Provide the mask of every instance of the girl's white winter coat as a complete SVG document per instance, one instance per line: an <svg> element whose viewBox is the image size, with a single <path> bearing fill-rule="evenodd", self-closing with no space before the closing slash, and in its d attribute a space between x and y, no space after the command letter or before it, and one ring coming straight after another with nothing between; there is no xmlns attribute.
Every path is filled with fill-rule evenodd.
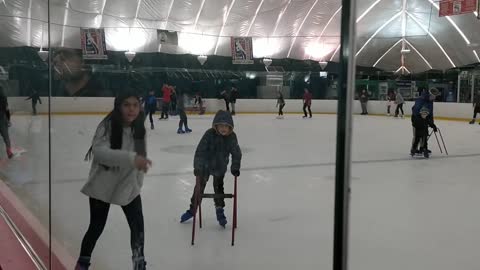
<svg viewBox="0 0 480 270"><path fill-rule="evenodd" d="M132 131L131 127L125 127L123 130L122 145L121 149L110 149L110 132L103 123L98 126L93 142L92 147L93 158L88 181L82 189L81 192L90 197L112 204L123 206L128 204L136 198L140 193L143 183L144 173L135 168L134 162L136 156Z"/></svg>

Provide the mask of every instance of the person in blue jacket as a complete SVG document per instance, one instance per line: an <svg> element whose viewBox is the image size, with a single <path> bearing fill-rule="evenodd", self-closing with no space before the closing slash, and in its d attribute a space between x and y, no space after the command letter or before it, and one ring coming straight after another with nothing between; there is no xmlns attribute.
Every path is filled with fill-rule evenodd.
<svg viewBox="0 0 480 270"><path fill-rule="evenodd" d="M148 96L144 99L145 105L145 114L149 115L149 120L151 124L151 128L153 131L154 127L153 116L155 114L157 106L157 100L153 90L151 91L150 91Z"/></svg>
<svg viewBox="0 0 480 270"><path fill-rule="evenodd" d="M416 99L413 107L412 108L412 114L411 118L414 137L413 135L412 146L415 139L416 128L414 124L418 118L421 118L421 109L424 108L429 111L428 118L428 122L434 123L434 116L433 103L436 97L441 92L436 88L431 88L428 92L425 88L422 92L421 96ZM421 141L419 145L424 145ZM430 150L426 149L427 152L430 153ZM416 151L419 152L419 150Z"/></svg>

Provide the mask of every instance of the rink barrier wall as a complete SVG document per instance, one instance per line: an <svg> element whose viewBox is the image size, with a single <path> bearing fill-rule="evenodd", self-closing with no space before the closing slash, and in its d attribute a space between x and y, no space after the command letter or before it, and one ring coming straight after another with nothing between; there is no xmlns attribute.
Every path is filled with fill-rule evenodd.
<svg viewBox="0 0 480 270"><path fill-rule="evenodd" d="M61 115L78 114L104 114L109 112L113 107L114 98L78 97L51 97L52 113ZM473 108L471 103L444 103L436 102L434 106L434 114L437 119L456 120L462 120L471 119L473 114ZM238 99L236 105L236 113L277 113L276 103L276 99ZM313 100L311 109L313 113L330 114L335 114L337 109L337 100ZM24 97L11 97L8 99L10 108L13 113L23 114L27 114L31 112L31 101L26 101ZM368 112L372 115L385 115L387 111L387 101L369 101L368 106ZM206 109L206 113L213 113L221 109L225 109L225 101L216 99L204 99ZM299 99L286 100L285 113L302 113L303 102ZM48 113L47 97L42 97L43 104L37 104L37 111L40 113ZM409 101L404 104L404 110L406 115L410 115L413 102ZM359 114L361 111L360 103L356 99L353 110L355 114ZM393 106L391 113L393 114L396 106Z"/></svg>
<svg viewBox="0 0 480 270"><path fill-rule="evenodd" d="M49 254L50 250L49 245L49 234L48 230L22 202L8 186L3 179L0 179L0 204L18 228L33 249L37 254L47 268L49 263ZM66 250L60 243L53 239L52 240L52 261L51 270L69 270L74 268L76 261Z"/></svg>

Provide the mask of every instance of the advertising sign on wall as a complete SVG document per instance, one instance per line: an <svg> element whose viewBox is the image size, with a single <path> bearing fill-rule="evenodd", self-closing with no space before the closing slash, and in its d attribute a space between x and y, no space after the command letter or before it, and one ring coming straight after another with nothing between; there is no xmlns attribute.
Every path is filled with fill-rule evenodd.
<svg viewBox="0 0 480 270"><path fill-rule="evenodd" d="M80 28L81 38L81 46L83 54L83 59L108 59L105 40L105 34L104 29Z"/></svg>
<svg viewBox="0 0 480 270"><path fill-rule="evenodd" d="M253 57L252 38L250 37L231 37L231 45L232 63L235 64L254 64Z"/></svg>
<svg viewBox="0 0 480 270"><path fill-rule="evenodd" d="M457 15L471 13L475 12L478 8L478 5L477 0L442 0L439 4L439 17Z"/></svg>

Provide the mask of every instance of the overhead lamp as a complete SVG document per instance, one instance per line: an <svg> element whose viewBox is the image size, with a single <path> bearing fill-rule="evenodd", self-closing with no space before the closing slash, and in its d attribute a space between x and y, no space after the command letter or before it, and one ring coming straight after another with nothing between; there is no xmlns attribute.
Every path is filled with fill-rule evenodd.
<svg viewBox="0 0 480 270"><path fill-rule="evenodd" d="M272 59L270 58L263 58L263 62L266 68L268 68L272 63Z"/></svg>
<svg viewBox="0 0 480 270"><path fill-rule="evenodd" d="M44 51L43 49L39 49L41 50L37 52L38 56L42 59L41 60L45 62L46 61L47 61L49 53L48 51Z"/></svg>
<svg viewBox="0 0 480 270"><path fill-rule="evenodd" d="M328 64L328 62L323 60L319 62L319 64L322 70L324 70Z"/></svg>
<svg viewBox="0 0 480 270"><path fill-rule="evenodd" d="M200 55L196 57L198 58L197 59L202 66L204 65L208 58L206 55Z"/></svg>
<svg viewBox="0 0 480 270"><path fill-rule="evenodd" d="M132 62L136 55L136 52L131 51L127 51L124 53L127 59L130 63Z"/></svg>

